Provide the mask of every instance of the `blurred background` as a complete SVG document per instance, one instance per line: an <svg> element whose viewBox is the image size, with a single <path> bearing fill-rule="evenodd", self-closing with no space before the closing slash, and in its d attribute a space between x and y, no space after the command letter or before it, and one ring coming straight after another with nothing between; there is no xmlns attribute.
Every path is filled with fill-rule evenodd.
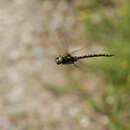
<svg viewBox="0 0 130 130"><path fill-rule="evenodd" d="M130 130L130 48L130 0L46 0L0 0L0 129L3 130L87 130ZM115 57L109 58L97 58L81 60L78 64L79 69L72 65L64 66L63 65L59 66L55 64L55 57L63 54L67 47L69 52L82 48L84 48L73 55L82 55L94 53L102 53L115 54Z"/></svg>

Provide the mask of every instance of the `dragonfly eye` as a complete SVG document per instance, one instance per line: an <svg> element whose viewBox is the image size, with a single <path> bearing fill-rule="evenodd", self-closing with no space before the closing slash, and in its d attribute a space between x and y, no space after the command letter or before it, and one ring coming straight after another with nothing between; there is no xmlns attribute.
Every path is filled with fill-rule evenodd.
<svg viewBox="0 0 130 130"><path fill-rule="evenodd" d="M60 56L58 57L56 57L56 62L57 64L61 64L63 60L64 59Z"/></svg>

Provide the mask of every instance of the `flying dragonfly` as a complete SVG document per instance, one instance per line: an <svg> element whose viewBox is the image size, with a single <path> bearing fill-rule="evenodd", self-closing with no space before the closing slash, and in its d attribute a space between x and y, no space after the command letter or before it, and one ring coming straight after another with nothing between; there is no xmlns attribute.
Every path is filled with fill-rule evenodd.
<svg viewBox="0 0 130 130"><path fill-rule="evenodd" d="M65 52L65 54L60 56L57 56L55 59L56 64L59 65L65 65L74 64L74 66L76 62L82 59L90 58L99 57L111 57L115 55L112 54L91 54L79 56L73 56L72 53L75 52L79 51L80 50L85 48L82 48L78 50L76 50L70 53L68 53L68 47L64 45L68 45L65 43L69 43L68 40L69 39L65 39L63 31L59 30L57 30L61 33L58 33L60 37L60 41L62 37L62 42L64 46Z"/></svg>
<svg viewBox="0 0 130 130"><path fill-rule="evenodd" d="M56 57L56 59L55 60L57 65L61 65L60 64L64 65L71 64L76 64L74 63L81 59L89 58L98 57L111 57L115 55L111 54L92 54L80 56L72 56L72 55L68 53L65 55Z"/></svg>

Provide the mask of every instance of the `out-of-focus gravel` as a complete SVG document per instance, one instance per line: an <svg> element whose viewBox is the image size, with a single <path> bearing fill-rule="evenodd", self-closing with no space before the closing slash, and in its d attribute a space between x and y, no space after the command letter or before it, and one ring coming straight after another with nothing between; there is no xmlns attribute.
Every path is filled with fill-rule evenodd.
<svg viewBox="0 0 130 130"><path fill-rule="evenodd" d="M55 30L55 28L62 25L75 28L75 32L79 32L80 29L72 15L72 9L68 6L76 7L79 3L76 1L74 5L69 5L64 1L55 1L49 0L43 1L37 0L1 0L0 3L0 129L3 130L72 130L76 130L83 129L81 130L92 129L101 130L104 126L100 124L105 124L108 120L106 116L100 117L100 116L93 113L90 106L87 106L88 115L86 112L86 107L79 97L74 95L69 94L57 97L55 96L49 91L45 89L45 83L55 83L62 84L66 82L66 78L64 74L62 69L58 69L54 62L51 58L46 58L54 54L55 54L56 50L52 42L54 37L53 35L51 38L51 31ZM64 24L64 14L68 18L66 24ZM96 120L96 115L98 118Z"/></svg>

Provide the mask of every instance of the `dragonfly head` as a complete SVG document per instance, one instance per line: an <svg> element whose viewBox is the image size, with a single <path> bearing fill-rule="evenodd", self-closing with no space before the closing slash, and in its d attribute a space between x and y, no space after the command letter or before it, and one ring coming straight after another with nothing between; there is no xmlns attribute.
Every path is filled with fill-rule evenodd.
<svg viewBox="0 0 130 130"><path fill-rule="evenodd" d="M63 59L63 57L62 56L58 56L58 58L57 56L55 60L58 65L62 63Z"/></svg>

